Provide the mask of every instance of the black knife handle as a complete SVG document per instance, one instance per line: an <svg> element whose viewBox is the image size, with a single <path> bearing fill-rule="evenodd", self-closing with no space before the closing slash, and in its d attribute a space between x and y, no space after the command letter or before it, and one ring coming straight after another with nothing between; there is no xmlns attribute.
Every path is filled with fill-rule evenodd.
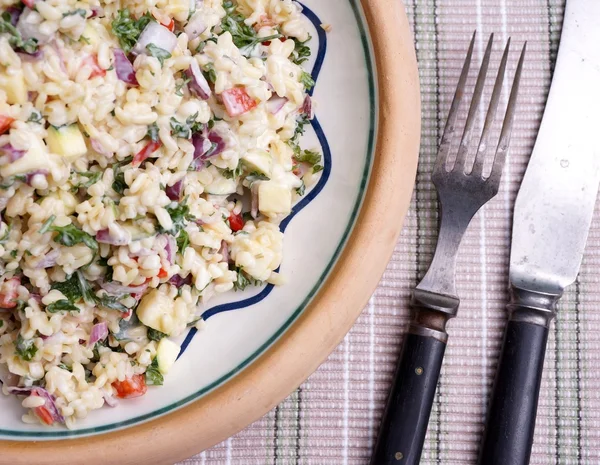
<svg viewBox="0 0 600 465"><path fill-rule="evenodd" d="M447 344L435 338L410 333L406 336L392 387L380 428L379 436L370 465L415 465L419 463L443 358Z"/></svg>
<svg viewBox="0 0 600 465"><path fill-rule="evenodd" d="M414 315L403 345L393 383L381 424L377 441L371 461L371 465L418 465L422 451L447 341L447 335L445 328L448 319L456 315L459 303L456 297L432 293L418 289L414 291L411 303L414 309Z"/></svg>
<svg viewBox="0 0 600 465"><path fill-rule="evenodd" d="M550 323L555 313L554 307L560 295L535 293L518 289L512 289L512 303L508 306L510 317L506 329L491 400L482 444L478 461L478 465L528 465L530 460L543 367Z"/></svg>

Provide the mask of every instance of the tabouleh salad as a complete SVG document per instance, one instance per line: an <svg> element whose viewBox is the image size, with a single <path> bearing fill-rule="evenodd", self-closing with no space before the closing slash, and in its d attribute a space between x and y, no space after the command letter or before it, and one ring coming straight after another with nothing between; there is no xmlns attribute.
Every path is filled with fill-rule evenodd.
<svg viewBox="0 0 600 465"><path fill-rule="evenodd" d="M277 225L289 214L295 201L317 180L323 167L320 152L300 148L299 139L313 114L309 91L315 83L302 66L310 57L309 36L299 3L285 0L0 0L0 367L3 394L18 397L25 409L23 421L71 427L92 410L145 394L149 386L161 385L181 350L175 340L191 326L201 327L203 307L211 296L265 283L282 284L277 270L281 262L283 235Z"/></svg>

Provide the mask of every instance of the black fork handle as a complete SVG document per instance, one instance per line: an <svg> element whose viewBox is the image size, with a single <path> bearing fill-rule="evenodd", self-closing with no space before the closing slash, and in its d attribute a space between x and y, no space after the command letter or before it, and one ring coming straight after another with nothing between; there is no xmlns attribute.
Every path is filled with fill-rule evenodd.
<svg viewBox="0 0 600 465"><path fill-rule="evenodd" d="M459 301L455 297L441 295L415 289L412 302L415 309L414 317L403 345L393 383L381 424L377 441L371 461L371 465L415 465L419 464L446 346L447 336L445 329L446 321L457 313Z"/></svg>
<svg viewBox="0 0 600 465"><path fill-rule="evenodd" d="M371 465L418 464L420 459L444 354L446 343L430 336L409 333L406 337L389 397L382 421L379 435Z"/></svg>

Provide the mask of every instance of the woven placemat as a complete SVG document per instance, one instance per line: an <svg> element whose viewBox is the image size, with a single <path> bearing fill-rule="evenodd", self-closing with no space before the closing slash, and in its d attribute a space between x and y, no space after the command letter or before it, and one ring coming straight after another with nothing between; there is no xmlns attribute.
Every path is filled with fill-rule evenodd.
<svg viewBox="0 0 600 465"><path fill-rule="evenodd" d="M326 363L280 406L229 440L182 463L187 465L262 464L367 465L407 321L409 293L430 262L436 236L437 206L430 175L441 132L471 34L477 29L476 57L480 60L488 33L496 33L495 64L509 35L515 46L511 55L511 77L519 49L525 39L529 42L518 115L509 158L500 194L477 215L464 241L460 255L457 283L462 302L458 318L450 323L450 339L429 427L422 463L467 465L475 461L504 326L512 207L541 118L560 37L564 0L406 0L405 5L414 33L422 85L423 125L419 170L411 207L401 238L380 285L356 325ZM559 316L551 331L541 392L532 464L600 464L600 333L597 326L600 319L600 273L600 215L596 215L578 283L570 287L561 302Z"/></svg>

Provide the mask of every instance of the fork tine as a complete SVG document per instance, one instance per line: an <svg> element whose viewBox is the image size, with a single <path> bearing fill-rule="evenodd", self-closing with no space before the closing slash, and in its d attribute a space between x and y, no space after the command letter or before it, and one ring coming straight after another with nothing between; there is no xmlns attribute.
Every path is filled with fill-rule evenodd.
<svg viewBox="0 0 600 465"><path fill-rule="evenodd" d="M492 95L487 113L474 164L471 173L478 176L482 175L483 168L485 160L485 156L488 146L488 142L491 128L494 122L501 95L505 74L511 39L509 38L503 53L500 65L498 71Z"/></svg>
<svg viewBox="0 0 600 465"><path fill-rule="evenodd" d="M459 107L464 94L464 91L471 63L476 35L476 30L473 34L461 72L458 83L449 112L448 117L440 143L439 149L434 168L434 173L445 167L451 143L455 130Z"/></svg>
<svg viewBox="0 0 600 465"><path fill-rule="evenodd" d="M520 56L513 83L500 136L492 169L492 170L488 181L499 184L506 159L509 144L511 137L520 83L525 55L526 54L527 42L525 42Z"/></svg>
<svg viewBox="0 0 600 465"><path fill-rule="evenodd" d="M483 91L492 49L494 34L491 34L488 42L480 70L478 76L475 88L461 141L459 146L458 153L453 170L464 170L465 161L468 153L468 149L471 139L476 115Z"/></svg>

